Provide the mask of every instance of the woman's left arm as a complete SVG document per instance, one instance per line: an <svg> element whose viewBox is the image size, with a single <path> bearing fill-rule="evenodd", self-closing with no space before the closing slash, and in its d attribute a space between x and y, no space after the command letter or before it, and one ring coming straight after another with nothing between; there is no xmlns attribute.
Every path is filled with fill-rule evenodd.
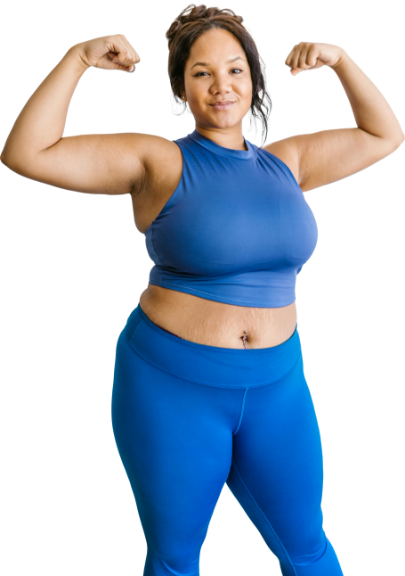
<svg viewBox="0 0 405 576"><path fill-rule="evenodd" d="M281 151L283 142L290 147L290 157L295 158L297 163L296 170L300 187L305 191L336 181L355 173L371 165L392 153L401 145L405 137L400 125L390 106L379 90L342 48L328 44L300 43L291 52L285 62L291 68L291 72L294 76L303 71L327 65L333 69L341 82L351 104L357 127L322 131L310 134L298 135L270 145L274 151L279 144Z"/></svg>
<svg viewBox="0 0 405 576"><path fill-rule="evenodd" d="M358 128L372 135L397 145L398 146L404 139L404 135L400 125L389 104L375 85L348 55L342 49L342 53L336 64L331 66L339 78L347 95L351 105Z"/></svg>

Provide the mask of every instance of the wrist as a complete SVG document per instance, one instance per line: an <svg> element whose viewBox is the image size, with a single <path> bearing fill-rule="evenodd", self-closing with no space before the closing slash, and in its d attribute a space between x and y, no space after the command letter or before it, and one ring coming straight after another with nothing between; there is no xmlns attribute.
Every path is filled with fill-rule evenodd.
<svg viewBox="0 0 405 576"><path fill-rule="evenodd" d="M349 58L349 57L346 52L342 49L341 55L340 56L337 61L334 65L330 66L333 70L336 70L346 63L346 62Z"/></svg>
<svg viewBox="0 0 405 576"><path fill-rule="evenodd" d="M89 68L91 67L86 61L81 46L81 44L76 44L69 49L66 55L67 56L76 62L79 68L84 72Z"/></svg>

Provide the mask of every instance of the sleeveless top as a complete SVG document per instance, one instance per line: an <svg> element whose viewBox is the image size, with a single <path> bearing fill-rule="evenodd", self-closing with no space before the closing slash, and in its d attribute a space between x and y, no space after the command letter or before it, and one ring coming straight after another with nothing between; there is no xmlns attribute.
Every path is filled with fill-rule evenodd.
<svg viewBox="0 0 405 576"><path fill-rule="evenodd" d="M234 150L221 146L194 130L191 134L174 141L182 150L183 168L180 182L170 198L145 233L147 252L154 263L149 276L149 283L173 290L187 293L210 300L241 306L266 308L287 306L295 301L296 276L314 251L318 237L316 221L299 185L287 165L271 153L245 140L248 150Z"/></svg>

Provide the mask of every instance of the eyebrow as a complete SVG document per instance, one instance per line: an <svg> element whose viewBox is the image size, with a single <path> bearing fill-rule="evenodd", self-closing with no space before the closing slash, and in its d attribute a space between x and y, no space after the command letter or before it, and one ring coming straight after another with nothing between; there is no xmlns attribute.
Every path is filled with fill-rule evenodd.
<svg viewBox="0 0 405 576"><path fill-rule="evenodd" d="M209 66L209 63L203 62L197 62L191 66L190 70L196 66L200 65L201 66ZM227 61L226 63L230 63L235 61L239 59L243 60L244 59L239 56L236 57Z"/></svg>

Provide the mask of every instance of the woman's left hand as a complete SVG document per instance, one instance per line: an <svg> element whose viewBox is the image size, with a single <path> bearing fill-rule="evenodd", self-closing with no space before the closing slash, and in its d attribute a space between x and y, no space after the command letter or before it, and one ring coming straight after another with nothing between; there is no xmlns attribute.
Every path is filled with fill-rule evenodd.
<svg viewBox="0 0 405 576"><path fill-rule="evenodd" d="M326 65L333 68L338 64L344 52L344 50L338 46L321 43L300 42L299 44L294 47L286 59L285 64L291 68L291 73L295 76L302 71L316 69Z"/></svg>

